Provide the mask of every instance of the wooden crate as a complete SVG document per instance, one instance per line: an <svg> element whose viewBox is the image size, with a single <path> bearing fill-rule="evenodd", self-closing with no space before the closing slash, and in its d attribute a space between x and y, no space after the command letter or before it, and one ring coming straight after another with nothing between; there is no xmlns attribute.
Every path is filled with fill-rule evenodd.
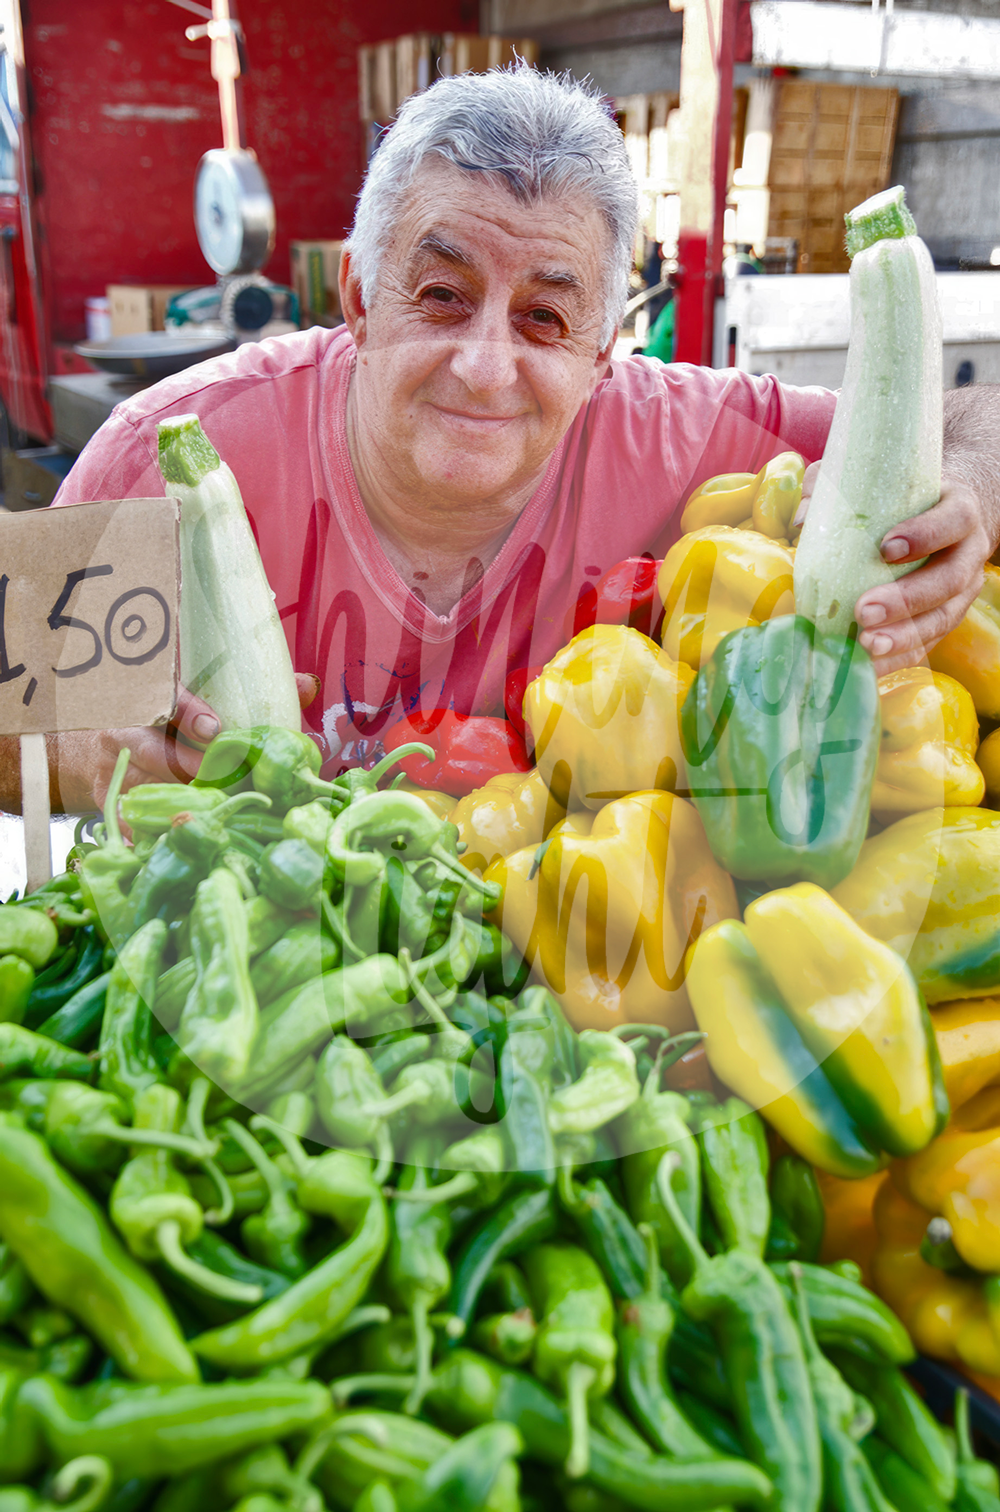
<svg viewBox="0 0 1000 1512"><path fill-rule="evenodd" d="M382 43L358 47L359 116L366 125L376 122L387 126L405 99L427 88L439 76L448 76L469 71L483 72L490 68L506 66L521 58L531 66L537 63L539 45L532 39L453 33L413 33Z"/></svg>
<svg viewBox="0 0 1000 1512"><path fill-rule="evenodd" d="M844 214L855 205L888 185L899 105L896 89L814 83L800 80L784 80L777 105L769 172L770 204L768 235L797 238L800 247L799 272L843 272L850 266L844 247Z"/></svg>

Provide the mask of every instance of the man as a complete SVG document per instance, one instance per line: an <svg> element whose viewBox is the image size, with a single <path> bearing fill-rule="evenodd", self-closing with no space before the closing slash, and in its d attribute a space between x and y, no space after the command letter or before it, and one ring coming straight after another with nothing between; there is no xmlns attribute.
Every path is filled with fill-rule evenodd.
<svg viewBox="0 0 1000 1512"><path fill-rule="evenodd" d="M385 729L414 708L498 712L508 670L544 662L562 645L564 615L583 587L627 555L664 552L677 536L680 507L697 483L724 470L755 470L784 449L821 456L836 397L824 390L784 388L771 378L610 357L627 292L636 217L636 193L620 132L597 99L579 84L520 69L443 80L405 104L370 168L341 270L342 330L312 330L252 346L167 380L119 407L81 456L57 502L162 493L156 465L156 421L193 410L240 483L300 675L323 690L305 716L332 766L373 756ZM883 547L887 560L931 559L895 586L872 590L859 601L857 616L880 672L913 663L964 615L1000 534L998 392L978 388L946 396L946 484L940 504L890 533ZM126 783L189 777L216 722L206 705L186 697L177 719L183 740L150 729L53 738L54 798L68 812L100 803L120 744L134 752ZM4 804L16 793L16 761L7 751Z"/></svg>

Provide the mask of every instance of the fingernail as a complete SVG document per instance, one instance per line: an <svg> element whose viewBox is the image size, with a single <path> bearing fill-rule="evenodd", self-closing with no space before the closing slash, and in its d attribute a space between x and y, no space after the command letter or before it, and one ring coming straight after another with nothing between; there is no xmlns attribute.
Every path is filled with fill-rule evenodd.
<svg viewBox="0 0 1000 1512"><path fill-rule="evenodd" d="M198 714L192 722L192 732L198 739L210 741L219 733L220 727L219 721L214 717L208 714Z"/></svg>
<svg viewBox="0 0 1000 1512"><path fill-rule="evenodd" d="M903 538L893 538L883 542L881 552L883 559L889 562L899 561L910 554L909 543Z"/></svg>
<svg viewBox="0 0 1000 1512"><path fill-rule="evenodd" d="M871 638L870 647L871 655L875 658L880 658L886 656L892 651L893 645L893 641L891 636L884 634L877 634Z"/></svg>
<svg viewBox="0 0 1000 1512"><path fill-rule="evenodd" d="M883 605L876 603L870 603L862 608L860 614L860 624L866 628L872 628L884 622L887 617L887 612Z"/></svg>

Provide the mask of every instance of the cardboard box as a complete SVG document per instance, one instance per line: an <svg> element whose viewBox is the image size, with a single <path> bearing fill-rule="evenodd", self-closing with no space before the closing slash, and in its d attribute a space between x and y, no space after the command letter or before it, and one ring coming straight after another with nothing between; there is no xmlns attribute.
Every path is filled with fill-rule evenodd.
<svg viewBox="0 0 1000 1512"><path fill-rule="evenodd" d="M338 285L339 267L343 242L339 240L291 241L290 246L291 280L300 303L300 319L303 326L312 324L335 325L341 318Z"/></svg>
<svg viewBox="0 0 1000 1512"><path fill-rule="evenodd" d="M112 337L164 329L164 319L168 303L173 296L187 289L191 285L163 286L159 285L135 286L111 285L106 288L110 309Z"/></svg>

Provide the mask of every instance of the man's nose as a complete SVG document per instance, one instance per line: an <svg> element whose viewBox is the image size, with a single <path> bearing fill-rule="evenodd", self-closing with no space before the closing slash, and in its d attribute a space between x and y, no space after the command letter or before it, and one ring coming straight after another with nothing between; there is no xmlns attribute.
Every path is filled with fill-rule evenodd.
<svg viewBox="0 0 1000 1512"><path fill-rule="evenodd" d="M510 326L506 301L494 303L487 301L477 311L458 341L451 365L453 372L472 394L495 394L513 386L517 377L517 363L514 336Z"/></svg>

